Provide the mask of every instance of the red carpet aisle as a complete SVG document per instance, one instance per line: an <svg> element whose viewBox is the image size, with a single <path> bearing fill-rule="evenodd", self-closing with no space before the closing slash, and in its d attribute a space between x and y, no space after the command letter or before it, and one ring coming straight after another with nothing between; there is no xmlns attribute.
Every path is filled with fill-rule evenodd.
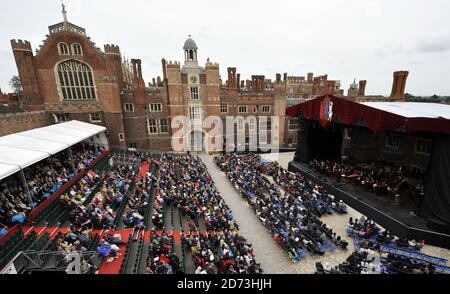
<svg viewBox="0 0 450 294"><path fill-rule="evenodd" d="M99 269L99 274L118 274L122 263L124 258L125 251L126 245L121 245L119 251L120 256L119 256L110 263L105 259ZM151 161L146 161L141 164L140 170L138 176L136 180L146 176L151 164ZM122 242L128 242L129 236L133 231L133 229L128 229L126 230L121 230L114 233L122 235ZM149 239L149 231L147 235Z"/></svg>
<svg viewBox="0 0 450 294"><path fill-rule="evenodd" d="M120 245L119 248L119 254L121 255L116 258L110 263L107 262L107 259L105 259L99 269L99 274L119 274L120 267L124 258L125 251L126 245ZM128 230L124 230L116 231L115 234L120 234L122 238L120 239L124 242L128 242L129 236L133 231L133 229L126 229Z"/></svg>
<svg viewBox="0 0 450 294"><path fill-rule="evenodd" d="M139 178L144 177L146 176L151 164L151 161L146 161L141 164L139 175Z"/></svg>

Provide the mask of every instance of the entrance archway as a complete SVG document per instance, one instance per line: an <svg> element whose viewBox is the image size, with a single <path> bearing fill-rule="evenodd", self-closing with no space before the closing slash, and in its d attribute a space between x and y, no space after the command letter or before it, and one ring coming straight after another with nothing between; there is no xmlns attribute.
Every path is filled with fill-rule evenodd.
<svg viewBox="0 0 450 294"><path fill-rule="evenodd" d="M202 152L206 151L205 146L205 133L199 130L195 130L191 132L190 137L189 143L188 150L192 152Z"/></svg>

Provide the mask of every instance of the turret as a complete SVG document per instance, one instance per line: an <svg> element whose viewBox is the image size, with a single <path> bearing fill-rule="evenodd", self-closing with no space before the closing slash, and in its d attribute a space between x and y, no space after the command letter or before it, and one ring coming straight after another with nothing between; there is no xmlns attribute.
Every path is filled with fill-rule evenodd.
<svg viewBox="0 0 450 294"><path fill-rule="evenodd" d="M36 66L35 61L30 42L29 41L15 40L11 40L11 45L16 63L19 75L22 83L23 93L23 105L28 109L32 110L38 108L43 105L43 101L40 92L39 84L37 75L36 70Z"/></svg>
<svg viewBox="0 0 450 294"><path fill-rule="evenodd" d="M108 44L104 46L106 57L108 70L111 74L115 76L117 81L119 85L119 89L123 89L124 87L124 77L121 54L119 46L110 44Z"/></svg>

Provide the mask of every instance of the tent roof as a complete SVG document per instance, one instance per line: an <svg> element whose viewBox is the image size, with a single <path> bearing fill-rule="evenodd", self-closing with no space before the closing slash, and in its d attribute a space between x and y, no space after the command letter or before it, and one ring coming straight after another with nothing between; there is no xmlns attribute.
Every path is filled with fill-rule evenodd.
<svg viewBox="0 0 450 294"><path fill-rule="evenodd" d="M49 157L49 153L35 151L14 147L0 145L0 163L19 166L20 168L24 168L34 164L40 161Z"/></svg>
<svg viewBox="0 0 450 294"><path fill-rule="evenodd" d="M94 131L102 132L106 130L106 128L101 126L96 125L83 122L74 120L66 123L66 125L71 125L79 127L81 129L88 129Z"/></svg>
<svg viewBox="0 0 450 294"><path fill-rule="evenodd" d="M40 129L37 129L33 130L20 133L16 134L20 136L25 136L30 138L34 138L42 140L46 140L52 142L60 143L61 144L65 143L69 145L70 146L74 145L80 142L80 138L72 136L73 135L67 134L63 135L63 134L53 132L50 130ZM0 140L1 142L1 137Z"/></svg>
<svg viewBox="0 0 450 294"><path fill-rule="evenodd" d="M20 170L19 166L15 165L12 165L0 163L0 175L1 175L6 178L7 177L19 171L21 171Z"/></svg>
<svg viewBox="0 0 450 294"><path fill-rule="evenodd" d="M450 135L450 105L429 103L395 102L373 102L359 103L331 95L326 95L289 107L286 112L289 116L293 117L301 115L306 119L319 121L324 126L332 122L348 125L358 125L362 122L366 124L368 128L376 132L397 131L402 130L407 133L414 132L425 132Z"/></svg>
<svg viewBox="0 0 450 294"><path fill-rule="evenodd" d="M408 118L413 118L417 117L426 118L441 118L450 119L450 105L433 103L406 102L365 102L364 105L381 110L385 111L402 116Z"/></svg>
<svg viewBox="0 0 450 294"><path fill-rule="evenodd" d="M102 132L106 131L106 128L99 126L77 121L68 122L27 131L11 135L0 137L0 179L7 177L16 172L64 150Z"/></svg>
<svg viewBox="0 0 450 294"><path fill-rule="evenodd" d="M20 148L47 153L52 155L60 152L65 149L71 146L67 144L58 143L21 135L15 134L1 137L0 141L0 145L14 147L20 146Z"/></svg>

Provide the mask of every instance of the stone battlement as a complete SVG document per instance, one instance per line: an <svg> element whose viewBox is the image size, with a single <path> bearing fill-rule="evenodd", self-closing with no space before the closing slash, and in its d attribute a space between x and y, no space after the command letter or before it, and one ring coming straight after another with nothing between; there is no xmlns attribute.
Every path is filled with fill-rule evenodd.
<svg viewBox="0 0 450 294"><path fill-rule="evenodd" d="M24 41L20 39L18 40L13 39L12 41L11 39L11 45L13 50L23 50L32 51L31 45L29 41Z"/></svg>
<svg viewBox="0 0 450 294"><path fill-rule="evenodd" d="M205 68L219 68L219 63L216 63L208 61L205 66Z"/></svg>
<svg viewBox="0 0 450 294"><path fill-rule="evenodd" d="M181 67L181 63L178 61L168 61L167 66L169 68L176 69L180 69Z"/></svg>
<svg viewBox="0 0 450 294"><path fill-rule="evenodd" d="M108 54L116 54L120 55L121 54L120 51L120 47L118 45L110 44L105 44L104 47L105 53Z"/></svg>

